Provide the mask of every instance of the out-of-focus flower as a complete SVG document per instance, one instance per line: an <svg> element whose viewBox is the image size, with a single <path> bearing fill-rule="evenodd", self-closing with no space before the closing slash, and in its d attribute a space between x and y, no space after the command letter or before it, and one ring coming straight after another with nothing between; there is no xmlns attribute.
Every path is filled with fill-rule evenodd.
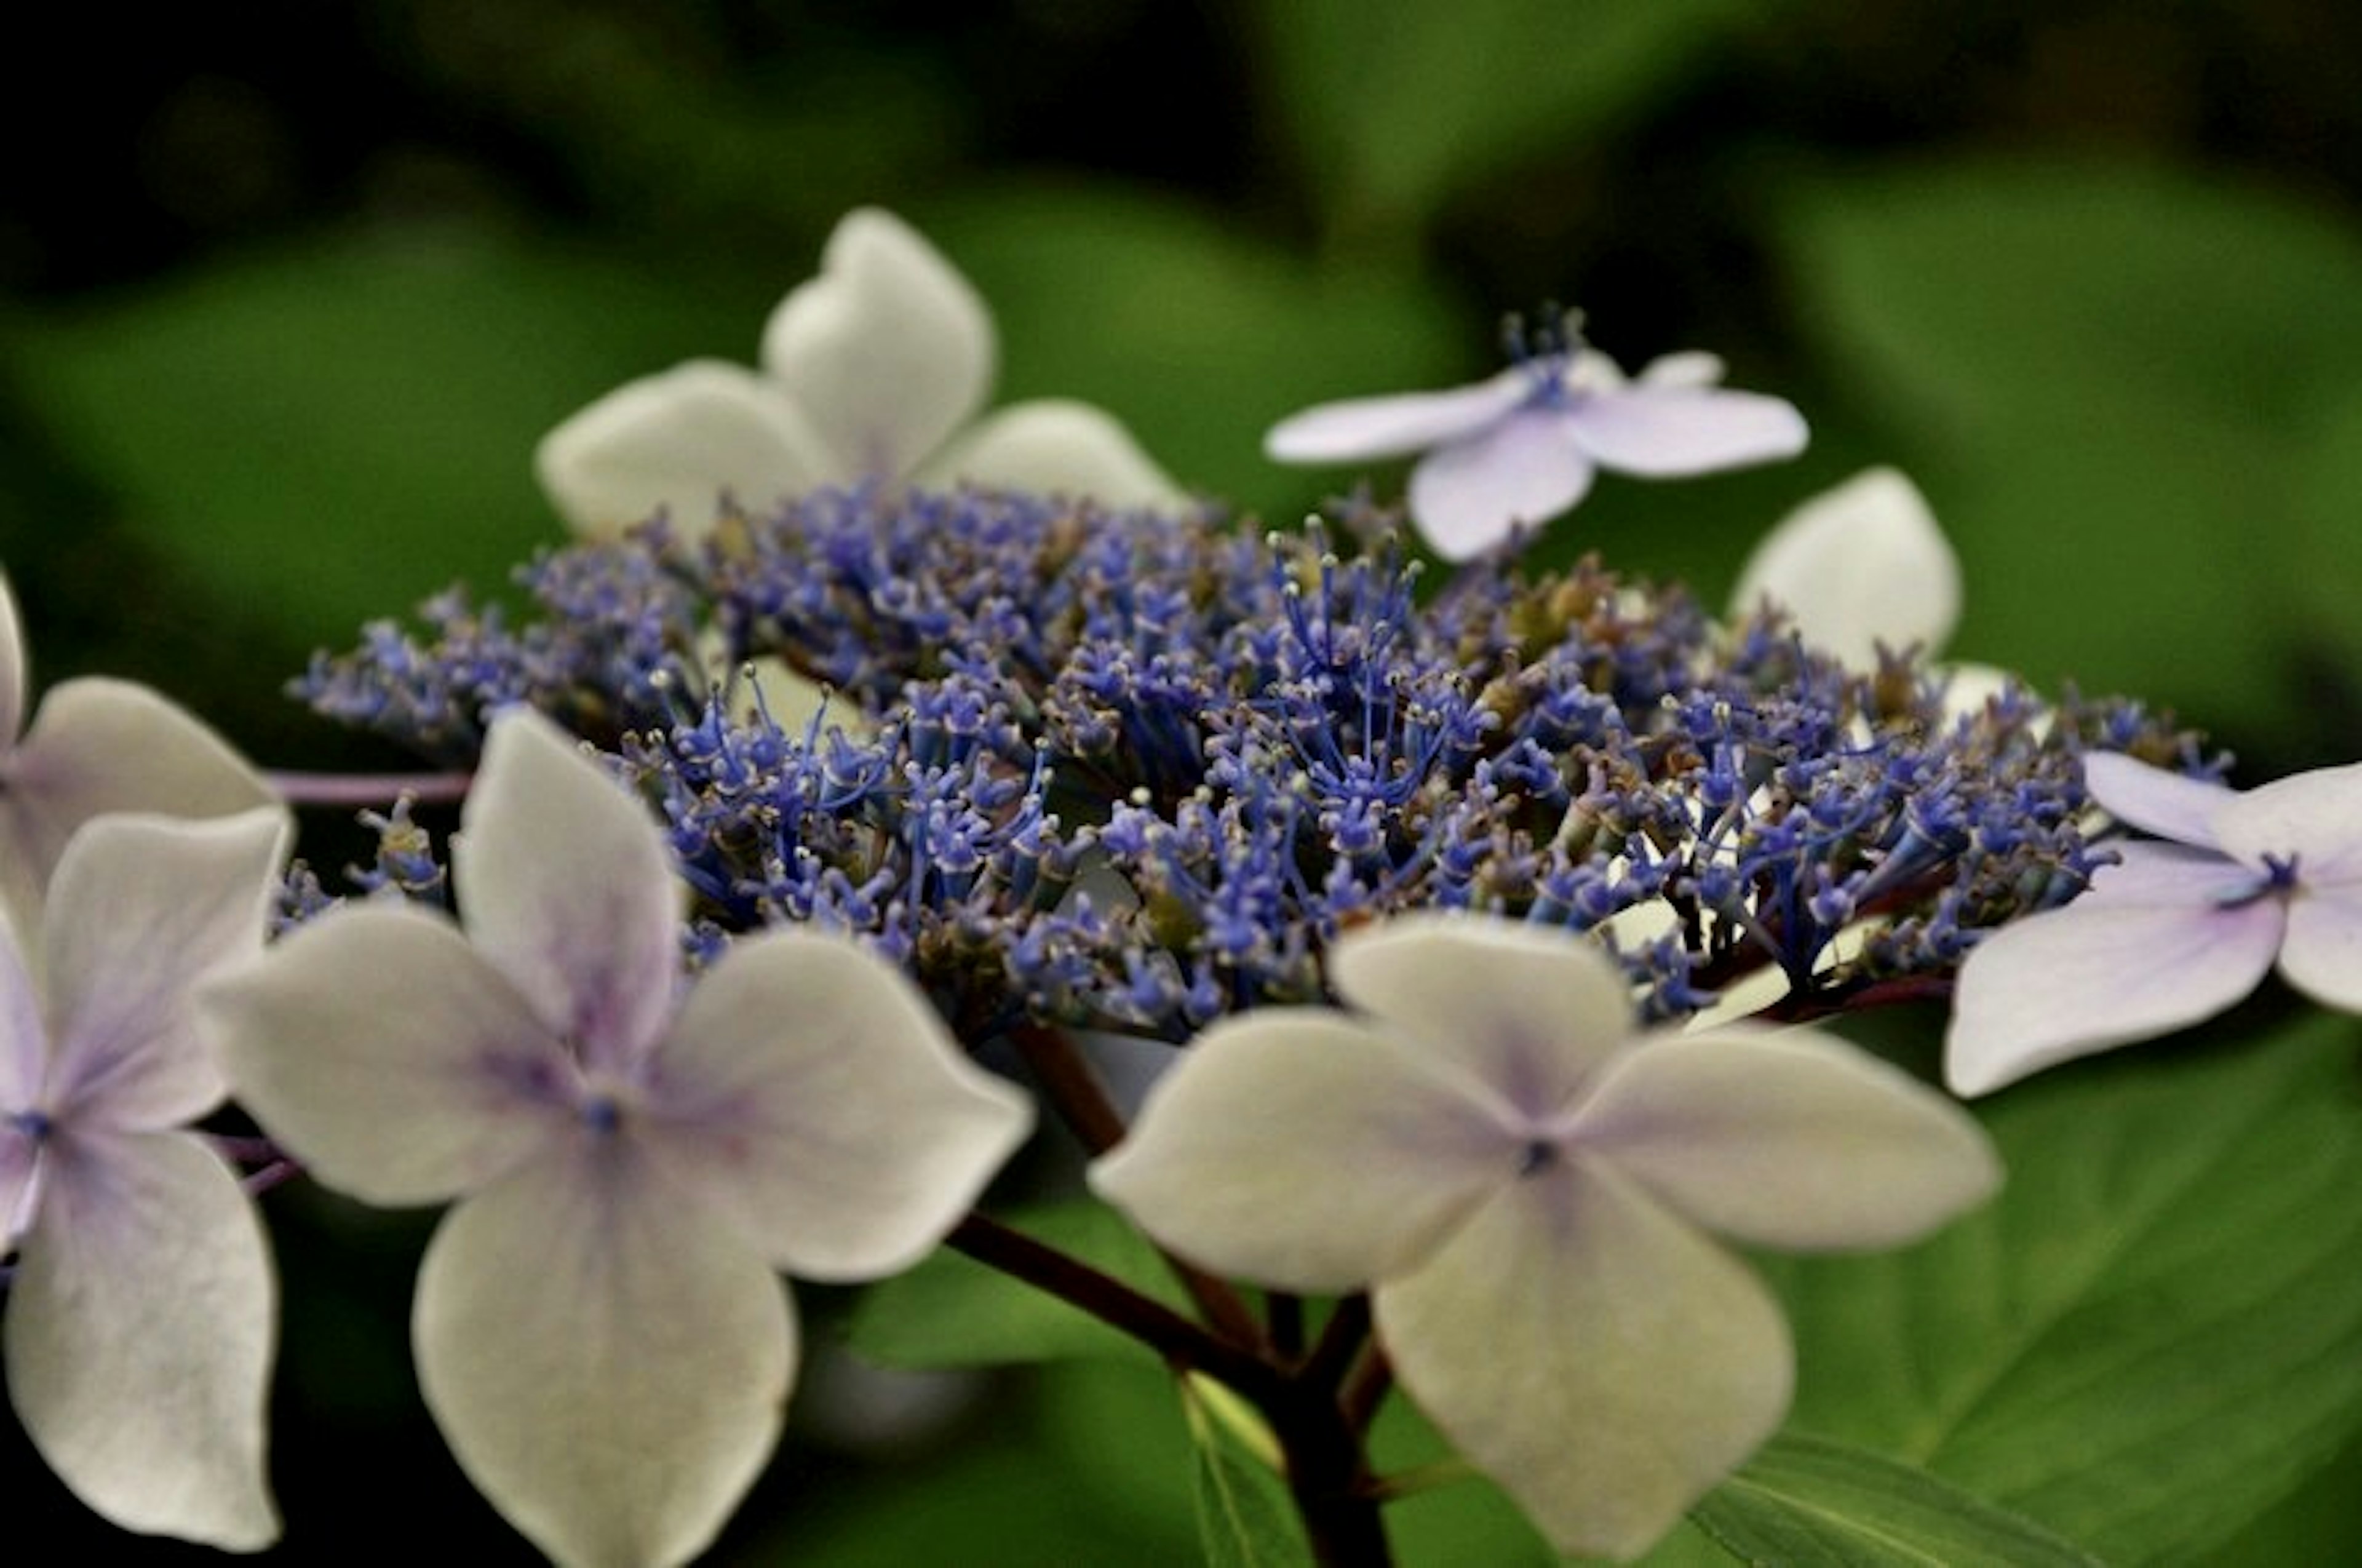
<svg viewBox="0 0 2362 1568"><path fill-rule="evenodd" d="M1918 488L1897 469L1879 466L1801 503L1760 541L1742 569L1733 598L1734 615L1750 614L1768 601L1786 610L1805 641L1856 668L1874 668L1879 644L1898 652L1915 644L1931 655L1940 650L1958 624L1962 601L1959 562Z"/></svg>
<svg viewBox="0 0 2362 1568"><path fill-rule="evenodd" d="M1265 435L1265 451L1277 461L1309 464L1366 462L1425 452L1410 476L1409 515L1429 545L1447 560L1466 560L1500 544L1520 525L1532 528L1571 509L1585 496L1598 468L1650 478L1685 477L1794 456L1806 445L1806 424L1794 406L1776 397L1719 389L1722 363L1711 355L1688 353L1659 359L1630 381L1606 355L1584 346L1571 318L1551 318L1529 339L1513 325L1510 348L1517 363L1487 381L1451 391L1354 399L1319 405L1285 419Z"/></svg>
<svg viewBox="0 0 2362 1568"><path fill-rule="evenodd" d="M259 954L289 825L282 812L267 808L204 822L117 813L84 825L67 845L48 894L39 956L28 965L5 927L0 939L0 1201L18 1257L5 1319L9 1396L37 1449L80 1498L118 1526L242 1551L259 1550L279 1534L263 1463L266 1388L275 1331L275 1285L262 1230L231 1168L187 1125L222 1102L225 1086L192 1024L191 989L207 977Z"/></svg>
<svg viewBox="0 0 2362 1568"><path fill-rule="evenodd" d="M1958 978L1946 1051L1946 1078L1957 1093L1980 1096L2056 1063L2176 1031L2226 1009L2248 994L2275 966L2291 985L2327 1006L2362 1012L2362 764L2314 770L2241 791L2155 768L2128 756L2098 753L2084 760L2091 797L2115 818L2166 840L2114 845L2120 862L2095 870L2087 891L2066 905L1994 930L1970 950Z"/></svg>
<svg viewBox="0 0 2362 1568"><path fill-rule="evenodd" d="M703 359L626 384L577 413L542 439L535 469L553 505L579 533L605 536L664 512L683 533L704 533L723 496L755 509L820 488L871 480L944 488L959 482L1087 496L1113 508L1176 507L1187 499L1111 415L1065 399L1022 402L977 420L995 375L997 349L990 314L972 285L906 223L881 209L861 208L843 218L825 246L820 276L793 289L771 315L763 336L760 370Z"/></svg>
<svg viewBox="0 0 2362 1568"><path fill-rule="evenodd" d="M76 828L105 812L153 812L194 819L227 815L270 804L275 798L260 776L204 723L147 687L110 678L86 677L61 682L48 692L28 726L25 718L29 670L17 608L5 578L0 578L0 905L24 941L38 935L43 889Z"/></svg>
<svg viewBox="0 0 2362 1568"><path fill-rule="evenodd" d="M566 1563L677 1563L704 1548L773 1450L797 1354L793 1316L775 1269L828 1282L865 1281L910 1266L936 1243L1031 1127L1029 1102L966 1061L925 999L899 971L845 939L786 930L741 938L684 993L678 981L683 888L646 813L546 720L522 712L495 721L452 854L465 929L415 905L346 905L296 930L259 964L209 993L207 1020L243 1104L324 1181L379 1204L457 1200L423 1262L413 1319L424 1395L463 1467L504 1517Z"/></svg>
<svg viewBox="0 0 2362 1568"><path fill-rule="evenodd" d="M1793 1388L1793 1349L1778 1307L1751 1274L1706 1233L1797 1251L1886 1246L1915 1238L1988 1195L2000 1177L1996 1158L1977 1126L1946 1099L1834 1039L1806 1032L1634 1035L1626 981L1587 940L1496 920L1412 915L1345 935L1329 955L1333 986L1358 1011L1281 1007L1235 1017L1206 1032L1152 1092L1130 1138L1091 1169L1092 1186L1173 1251L1211 1269L1288 1291L1370 1291L1379 1337L1406 1390L1472 1463L1500 1482L1561 1551L1637 1556L1779 1426Z"/></svg>

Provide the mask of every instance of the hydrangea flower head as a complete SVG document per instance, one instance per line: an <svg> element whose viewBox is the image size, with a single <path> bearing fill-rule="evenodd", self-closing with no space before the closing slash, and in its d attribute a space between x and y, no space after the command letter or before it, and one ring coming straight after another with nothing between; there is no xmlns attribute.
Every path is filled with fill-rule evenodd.
<svg viewBox="0 0 2362 1568"><path fill-rule="evenodd" d="M1114 507L1175 507L1187 499L1110 415L1081 403L1047 399L1013 405L975 423L995 375L997 350L991 317L973 286L925 239L889 212L864 207L842 219L825 247L821 275L789 293L764 330L760 370L704 359L626 384L571 416L545 437L535 454L535 472L554 505L579 533L611 534L665 511L687 533L702 533L721 495L756 508L826 486L873 480L944 487L963 481L1090 496Z"/></svg>
<svg viewBox="0 0 2362 1568"><path fill-rule="evenodd" d="M279 1533L263 1469L265 1394L275 1327L275 1286L262 1230L231 1168L186 1125L220 1104L226 1088L192 1025L191 990L210 975L258 955L289 824L281 811L266 808L203 822L114 813L83 826L66 846L49 893L38 956L22 955L11 930L0 925L0 1203L18 1257L4 1323L7 1383L16 1410L46 1462L85 1503L120 1527L251 1551Z"/></svg>
<svg viewBox="0 0 2362 1568"><path fill-rule="evenodd" d="M2362 1012L2362 764L2314 770L2243 791L2158 769L2125 754L2095 753L2084 760L2091 797L2120 821L2160 837L2115 845L2119 862L2095 870L2086 891L2068 904L1997 929L1972 948L1958 977L1946 1051L1946 1077L1959 1094L1981 1095L2058 1062L2167 1033L2208 1018L2246 997L2275 967L2297 989L2331 1007Z"/></svg>
<svg viewBox="0 0 2362 1568"><path fill-rule="evenodd" d="M1093 1187L1175 1253L1215 1270L1289 1291L1370 1291L1377 1332L1402 1385L1468 1460L1502 1484L1561 1551L1634 1557L1780 1425L1791 1397L1794 1353L1780 1309L1750 1272L1707 1234L1798 1251L1883 1246L1912 1239L1988 1195L1999 1178L1996 1160L1978 1127L1944 1099L1831 1038L1808 1032L1634 1034L1628 986L1615 966L1584 938L1499 921L1425 913L1359 929L1330 949L1330 980L1354 1010L1275 1007L1209 1029L1152 1092L1131 1137L1091 1169Z"/></svg>
<svg viewBox="0 0 2362 1568"><path fill-rule="evenodd" d="M792 929L744 936L684 991L678 982L683 891L653 820L548 721L520 711L495 720L451 856L465 930L435 911L382 901L333 909L210 994L208 1021L244 1105L323 1180L368 1201L399 1206L457 1198L422 1263L412 1328L423 1393L464 1469L507 1518L565 1563L677 1563L703 1548L772 1451L796 1360L794 1320L775 1269L832 1283L871 1279L909 1266L933 1246L1031 1127L1028 1101L966 1060L926 1000L899 971L846 940Z"/></svg>
<svg viewBox="0 0 2362 1568"><path fill-rule="evenodd" d="M1265 435L1265 453L1281 462L1322 464L1371 461L1424 452L1408 484L1408 513L1430 546L1447 560L1467 560L1501 544L1521 525L1530 529L1578 504L1601 468L1644 477L1684 477L1794 456L1804 448L1808 433L1801 414L1783 399L1717 388L1723 367L1710 355L1688 353L1658 359L1629 381L1609 357L1584 344L1573 318L1551 313L1530 337L1513 320L1509 346L1515 364L1485 381L1446 392L1354 399L1319 405L1283 420Z"/></svg>
<svg viewBox="0 0 2362 1568"><path fill-rule="evenodd" d="M221 737L187 712L145 686L100 676L63 680L48 692L28 725L25 718L29 672L17 604L5 579L0 577L0 906L24 938L39 933L42 889L76 828L102 812L147 812L196 819L237 813L272 803L274 797L261 778Z"/></svg>

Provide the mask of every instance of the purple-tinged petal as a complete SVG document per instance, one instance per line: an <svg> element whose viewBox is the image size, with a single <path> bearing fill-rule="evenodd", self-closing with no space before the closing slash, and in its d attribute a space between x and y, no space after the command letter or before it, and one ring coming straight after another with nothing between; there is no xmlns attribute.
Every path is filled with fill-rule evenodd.
<svg viewBox="0 0 2362 1568"><path fill-rule="evenodd" d="M507 977L479 955L447 920L420 908L392 904L348 906L299 927L252 965L216 980L199 995L198 1023L240 1102L275 1139L332 1187L375 1204L405 1205L439 1201L480 1187L573 1133L577 1123L575 1063Z"/></svg>
<svg viewBox="0 0 2362 1568"><path fill-rule="evenodd" d="M12 1400L28 1433L57 1475L95 1511L127 1530L172 1536L234 1551L258 1551L279 1534L263 1464L266 1390L276 1326L276 1287L265 1241L251 1205L223 1162L188 1133L59 1130L46 1147L39 1218L25 1240L5 1320L6 1373Z"/></svg>
<svg viewBox="0 0 2362 1568"><path fill-rule="evenodd" d="M1776 1034L1731 1032L1656 1038L1615 1058L1574 1123L1571 1140L1585 1154L1606 1159L1697 1224L1749 1243L1805 1251L1885 1247L1915 1239L1990 1196L2002 1179L1999 1161L1981 1129L1949 1099L1834 1037L1799 1029Z"/></svg>
<svg viewBox="0 0 2362 1568"><path fill-rule="evenodd" d="M1090 499L1110 509L1175 510L1187 504L1187 497L1146 453L1124 425L1104 411L1079 402L1043 399L1021 403L996 411L958 433L919 469L912 480L922 485L971 484L980 488L1019 490Z"/></svg>
<svg viewBox="0 0 2362 1568"><path fill-rule="evenodd" d="M1811 499L1789 513L1757 547L1743 569L1731 602L1737 614L1751 613L1766 600L1787 609L1804 640L1857 668L1874 668L1879 644L1899 651L1916 644L1933 653L1949 637L1960 613L1961 576L1958 558L1915 485L1895 469L1876 467Z"/></svg>
<svg viewBox="0 0 2362 1568"><path fill-rule="evenodd" d="M17 1235L30 1224L38 1205L40 1168L39 1156L44 1139L15 1117L0 1117L0 1247L14 1248Z"/></svg>
<svg viewBox="0 0 2362 1568"><path fill-rule="evenodd" d="M766 373L786 392L847 469L841 478L902 478L984 404L996 370L997 347L989 312L976 290L940 252L901 219L881 209L863 207L842 218L824 247L820 275L794 289L777 308L763 331L761 359Z"/></svg>
<svg viewBox="0 0 2362 1568"><path fill-rule="evenodd" d="M2248 994L2271 968L2286 924L2282 903L2270 896L2225 904L2222 891L2226 862L2202 852L2155 853L2096 877L2092 889L2061 909L2023 919L1985 937L1965 960L1958 977L1946 1046L1946 1082L1959 1095L1981 1096L2051 1065L2174 1031L2219 1012Z"/></svg>
<svg viewBox="0 0 2362 1568"><path fill-rule="evenodd" d="M1153 1086L1127 1140L1089 1168L1091 1187L1172 1250L1216 1271L1281 1288L1321 1292L1352 1290L1418 1266L1487 1194L1514 1178L1523 1146L1501 1111L1433 1067L1418 1043L1322 1008L1270 1008L1224 1021L1198 1036L1176 1066Z"/></svg>
<svg viewBox="0 0 2362 1568"><path fill-rule="evenodd" d="M2224 848L2216 834L2216 818L2241 797L2230 788L2162 769L2120 753L2094 752L2083 757L2084 782L2092 797L2103 810L2130 826L2183 844L2207 848Z"/></svg>
<svg viewBox="0 0 2362 1568"><path fill-rule="evenodd" d="M1018 1088L974 1066L914 984L902 972L849 940L802 931L782 931L742 938L694 986L650 1074L648 1138L680 1184L744 1224L748 1247L797 1276L834 1283L874 1279L914 1264L949 1231L1032 1128L1032 1104Z"/></svg>
<svg viewBox="0 0 2362 1568"><path fill-rule="evenodd" d="M1417 1047L1431 1069L1458 1078L1469 1095L1498 1103L1529 1124L1551 1123L1589 1085L1595 1072L1628 1043L1635 1022L1628 982L1595 944L1559 930L1529 927L1515 922L1455 913L1415 913L1363 928L1341 937L1328 955L1331 984L1347 1003L1374 1016Z"/></svg>
<svg viewBox="0 0 2362 1568"><path fill-rule="evenodd" d="M1809 434L1802 415L1783 399L1742 392L1639 385L1615 393L1581 399L1567 409L1569 438L1601 467L1642 477L1683 477L1793 457L1804 449Z"/></svg>
<svg viewBox="0 0 2362 1568"><path fill-rule="evenodd" d="M640 1155L624 1132L587 1137L566 1156L537 1161L458 1205L436 1231L420 1268L413 1321L414 1355L425 1401L460 1464L485 1496L512 1524L559 1563L666 1568L704 1550L767 1461L778 1438L795 1361L795 1324L780 1282L746 1246L738 1227Z"/></svg>
<svg viewBox="0 0 2362 1568"><path fill-rule="evenodd" d="M2260 865L2266 856L2297 860L2300 881L2330 883L2362 880L2362 763L2313 770L2268 782L2245 793L2234 795L2212 821L2221 849L2252 865Z"/></svg>
<svg viewBox="0 0 2362 1568"><path fill-rule="evenodd" d="M49 1056L48 1034L41 995L26 964L16 931L6 921L0 921L0 1115L31 1108L38 1100L46 1074ZM9 1210L0 1207L0 1231L5 1231Z"/></svg>
<svg viewBox="0 0 2362 1568"><path fill-rule="evenodd" d="M655 1043L670 1017L679 971L679 929L687 892L670 866L660 830L646 809L550 721L528 710L515 708L494 719L450 855L462 922L479 950L514 982L550 1030L573 1043L587 1067L624 1073Z"/></svg>
<svg viewBox="0 0 2362 1568"><path fill-rule="evenodd" d="M1506 541L1517 524L1532 528L1571 509L1589 491L1595 466L1569 436L1569 412L1538 405L1519 411L1469 437L1432 450L1414 467L1408 489L1408 510L1421 535L1443 559L1467 560Z"/></svg>
<svg viewBox="0 0 2362 1568"><path fill-rule="evenodd" d="M226 1088L194 1026L193 993L202 980L261 954L268 911L292 824L282 808L270 807L202 822L122 813L94 820L77 833L56 870L45 911L45 944L51 1054L40 1103L55 1117L121 1127L166 1128L193 1120L218 1105Z"/></svg>
<svg viewBox="0 0 2362 1568"><path fill-rule="evenodd" d="M1560 1551L1639 1557L1678 1523L1683 1512L1762 1443L1783 1420L1793 1388L1793 1352L1785 1323L1768 1292L1738 1260L1602 1163L1578 1157L1509 1184L1415 1274L1380 1283L1373 1293L1376 1329L1405 1389L1468 1462L1501 1485Z"/></svg>
<svg viewBox="0 0 2362 1568"><path fill-rule="evenodd" d="M1282 420L1265 434L1264 453L1275 461L1297 464L1324 464L1373 461L1404 456L1470 437L1505 419L1533 397L1535 381L1526 370L1512 368L1484 381L1448 391L1351 399L1319 404Z"/></svg>
<svg viewBox="0 0 2362 1568"><path fill-rule="evenodd" d="M855 477L848 462L837 456L785 392L746 369L717 360L699 359L627 383L576 413L544 436L534 453L535 473L551 504L578 534L593 538L612 537L662 513L681 536L701 537L712 525L718 501L726 494L750 508L768 507L783 497Z"/></svg>
<svg viewBox="0 0 2362 1568"><path fill-rule="evenodd" d="M2279 969L2290 983L2322 1004L2349 1011L2362 1011L2362 885L2348 882L2320 888L2301 880L2288 905L2287 926L2279 955Z"/></svg>
<svg viewBox="0 0 2362 1568"><path fill-rule="evenodd" d="M274 803L276 798L256 771L208 726L146 686L94 676L62 682L49 691L20 745L0 763L0 895L22 933L37 931L41 891L73 831L94 816L118 812L146 812L193 819L229 815Z"/></svg>

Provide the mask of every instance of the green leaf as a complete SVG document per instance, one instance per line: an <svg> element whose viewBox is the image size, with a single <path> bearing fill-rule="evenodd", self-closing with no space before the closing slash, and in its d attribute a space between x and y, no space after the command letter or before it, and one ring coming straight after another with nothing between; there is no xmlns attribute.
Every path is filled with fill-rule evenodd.
<svg viewBox="0 0 2362 1568"><path fill-rule="evenodd" d="M2010 1173L1999 1200L1906 1253L1766 1264L1786 1285L1801 1370L1792 1429L1816 1432L1926 1470L1991 1504L2033 1518L2115 1562L2186 1562L2278 1504L2362 1429L2362 1115L2356 1075L2362 1021L2314 1013L2265 1032L2251 1008L2233 1016L2209 1049L2164 1043L2048 1073L1980 1105Z"/></svg>
<svg viewBox="0 0 2362 1568"><path fill-rule="evenodd" d="M1137 1357L1145 1353L1138 1342L1065 1300L947 1249L940 1249L917 1268L870 1288L855 1309L849 1330L852 1347L877 1361L911 1368L1036 1363L1074 1358ZM1079 1198L1020 1211L1008 1218L1011 1227L1180 1311L1189 1311L1187 1298L1160 1253L1114 1210L1093 1200Z"/></svg>
<svg viewBox="0 0 2362 1568"><path fill-rule="evenodd" d="M2023 668L2037 683L2136 691L2180 706L2203 724L2301 738L2309 718L2289 677L2329 611L2313 582L2356 583L2353 531L2309 527L2295 492L2325 421L2362 383L2362 233L2335 215L2257 190L2136 165L2016 160L1970 162L1792 187L1782 233L1804 315L1842 380L1888 419L1895 458L1920 478L1959 547L1968 573L1968 608L1956 652Z"/></svg>
<svg viewBox="0 0 2362 1568"><path fill-rule="evenodd" d="M1184 1377L1178 1386L1195 1452L1194 1492L1200 1538L1209 1568L1297 1568L1311 1562L1293 1503L1270 1453L1267 1430L1256 1434L1253 1412L1242 1408L1227 1390L1200 1378Z"/></svg>
<svg viewBox="0 0 2362 1568"><path fill-rule="evenodd" d="M1992 1507L1919 1470L1826 1440L1791 1435L1776 1439L1692 1511L1695 1523L1734 1556L1749 1562L1777 1562L1784 1568L2097 1568L2100 1561L2023 1518Z"/></svg>

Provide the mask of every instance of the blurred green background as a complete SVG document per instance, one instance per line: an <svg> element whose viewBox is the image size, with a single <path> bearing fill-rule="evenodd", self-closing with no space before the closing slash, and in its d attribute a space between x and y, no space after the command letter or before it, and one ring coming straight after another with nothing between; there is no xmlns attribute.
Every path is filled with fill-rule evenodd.
<svg viewBox="0 0 2362 1568"><path fill-rule="evenodd" d="M2323 0L1247 0L852 1L274 0L233 7L66 8L39 50L18 46L0 230L0 545L44 681L91 668L146 679L195 706L273 766L370 757L278 695L309 652L462 577L486 587L557 531L527 470L535 438L613 383L696 354L751 361L763 317L849 205L889 204L930 235L994 304L1004 341L1000 395L1078 394L1116 411L1186 484L1283 523L1355 477L1276 469L1258 455L1263 428L1308 401L1469 381L1492 370L1499 314L1554 298L1584 306L1596 342L1629 364L1692 346L1723 353L1734 384L1791 397L1816 433L1798 463L1672 486L1609 478L1543 547L1726 593L1749 545L1792 504L1876 460L1917 478L1966 560L1969 613L1952 651L2018 668L2043 689L2128 691L2172 707L2238 753L2244 779L2362 756L2362 16ZM1015 1378L910 1471L795 1438L718 1560L836 1563L1189 1561L1187 1488L1159 1467L1181 1429L1152 1368ZM525 1561L444 1459L409 1387L402 1315L421 1226L290 1193L271 1200L291 1297L277 1459L291 1562L324 1559L355 1540ZM20 1532L86 1529L7 1424L8 1494Z"/></svg>

